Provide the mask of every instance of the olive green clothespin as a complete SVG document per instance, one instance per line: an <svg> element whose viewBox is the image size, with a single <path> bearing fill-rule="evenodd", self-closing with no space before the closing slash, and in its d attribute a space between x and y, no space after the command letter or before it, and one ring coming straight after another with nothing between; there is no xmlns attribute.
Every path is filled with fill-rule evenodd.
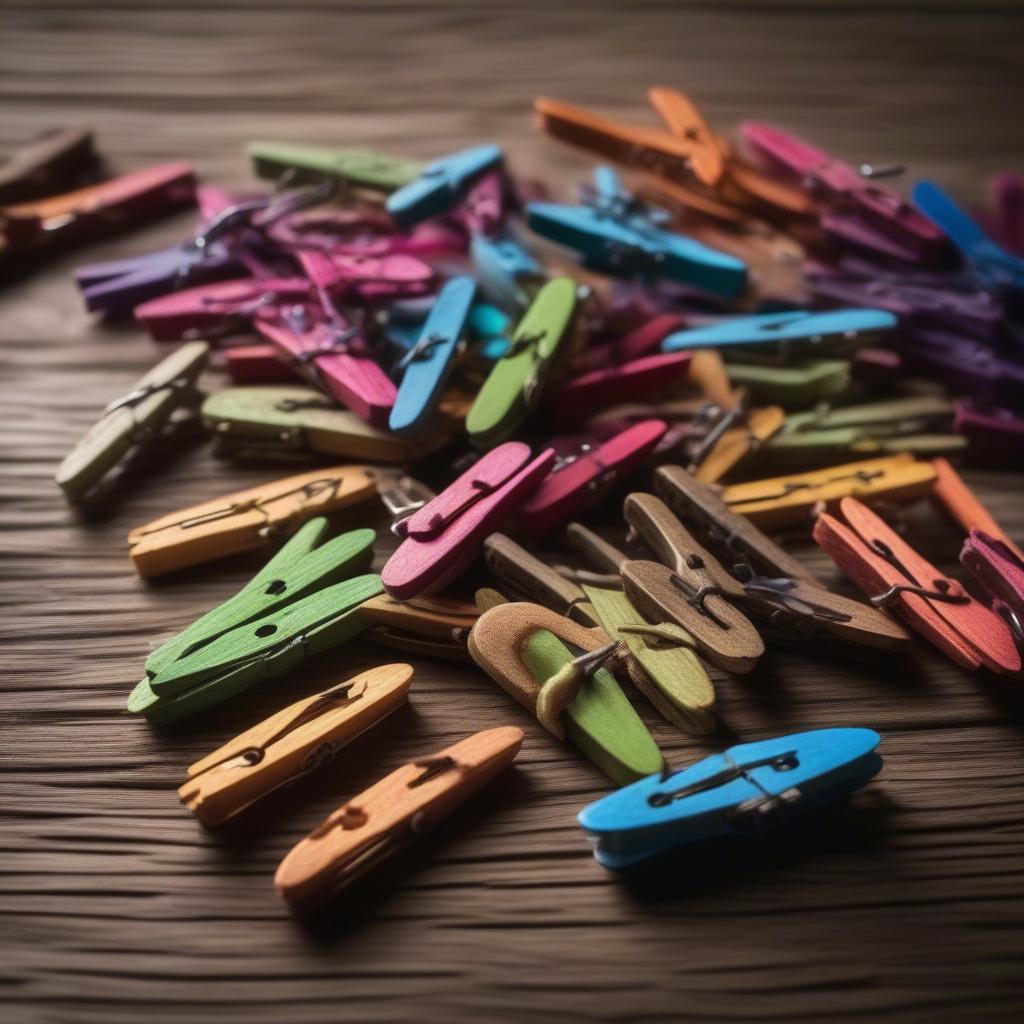
<svg viewBox="0 0 1024 1024"><path fill-rule="evenodd" d="M359 188L382 192L391 192L418 179L424 166L418 162L360 149L332 149L327 147L258 141L250 143L247 150L256 174L261 178L275 180L286 174L291 174L291 184L301 184L329 179Z"/></svg>

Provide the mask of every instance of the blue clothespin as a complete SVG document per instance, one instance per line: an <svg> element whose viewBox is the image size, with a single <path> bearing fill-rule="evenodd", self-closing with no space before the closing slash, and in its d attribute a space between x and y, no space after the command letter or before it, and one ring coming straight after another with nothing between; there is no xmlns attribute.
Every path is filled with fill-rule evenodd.
<svg viewBox="0 0 1024 1024"><path fill-rule="evenodd" d="M400 227L407 228L429 218L446 212L457 204L477 179L502 162L503 154L501 148L491 143L467 149L440 159L428 165L417 179L391 194L386 203L387 210Z"/></svg>
<svg viewBox="0 0 1024 1024"><path fill-rule="evenodd" d="M899 322L894 315L883 310L851 308L819 312L799 310L734 318L711 325L675 332L662 341L662 352L674 352L691 349L765 345L783 343L796 344L820 351L851 347L857 341L866 340L872 335L894 329Z"/></svg>
<svg viewBox="0 0 1024 1024"><path fill-rule="evenodd" d="M476 283L472 278L464 276L450 279L440 291L415 343L400 360L399 369L405 372L389 417L389 429L400 437L414 435L424 427L436 407L455 361L476 290Z"/></svg>
<svg viewBox="0 0 1024 1024"><path fill-rule="evenodd" d="M844 797L867 783L882 767L882 759L875 751L881 739L873 730L861 728L829 728L737 745L671 775L652 775L615 792L582 809L577 820L594 845L595 858L608 869L622 869L668 850L688 844L729 836L749 836Z"/></svg>
<svg viewBox="0 0 1024 1024"><path fill-rule="evenodd" d="M915 183L912 194L913 203L922 213L943 230L966 259L975 277L983 287L995 290L1024 290L1024 260L1003 248L985 234L981 228L946 192L933 182L925 180Z"/></svg>
<svg viewBox="0 0 1024 1024"><path fill-rule="evenodd" d="M470 339L479 345L478 354L486 361L493 362L503 357L508 350L510 334L513 324L513 318L503 310L488 303L476 302L471 309L467 325Z"/></svg>
<svg viewBox="0 0 1024 1024"><path fill-rule="evenodd" d="M584 205L574 206L549 203L529 203L526 217L531 228L543 236L580 252L586 265L599 271L652 278L664 277L694 285L709 292L731 298L739 294L746 285L746 265L740 260L664 228L667 217L664 211L647 206L622 188L617 175L608 168L600 167L595 171L593 186L584 192Z"/></svg>
<svg viewBox="0 0 1024 1024"><path fill-rule="evenodd" d="M544 274L543 267L511 232L504 231L492 238L480 233L473 233L470 244L470 253L482 292L495 304L517 315L525 311L531 299L523 290L523 285L542 280Z"/></svg>

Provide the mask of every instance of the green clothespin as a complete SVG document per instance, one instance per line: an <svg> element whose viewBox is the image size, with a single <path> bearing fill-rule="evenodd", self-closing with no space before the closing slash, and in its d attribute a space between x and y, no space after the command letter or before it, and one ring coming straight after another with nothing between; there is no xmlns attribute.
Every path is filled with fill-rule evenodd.
<svg viewBox="0 0 1024 1024"><path fill-rule="evenodd" d="M293 184L297 185L320 181L326 178L359 188L389 193L417 179L423 171L423 165L418 162L360 149L338 150L325 147L271 142L253 142L248 145L247 150L256 174L261 178L275 180L290 172L294 177Z"/></svg>
<svg viewBox="0 0 1024 1024"><path fill-rule="evenodd" d="M225 458L275 457L280 458L302 458L316 453L375 463L405 464L424 453L422 447L373 426L351 411L340 407L319 391L301 386L282 385L225 388L208 397L202 405L202 418L216 434L218 442L216 453ZM444 430L431 431L431 438L438 443L445 441Z"/></svg>
<svg viewBox="0 0 1024 1024"><path fill-rule="evenodd" d="M526 603L495 604L480 616L469 635L469 651L474 660L523 706L538 716L547 729L561 739L568 739L618 785L624 785L664 769L662 754L616 680L603 664L617 653L618 644L605 644L590 630L540 606ZM567 644L585 653L576 654Z"/></svg>
<svg viewBox="0 0 1024 1024"><path fill-rule="evenodd" d="M507 351L495 364L479 392L466 418L466 427L472 442L477 448L488 449L511 438L524 417L539 397L546 374L561 352L569 335L577 300L577 285L573 279L562 277L551 280L543 286L517 326Z"/></svg>
<svg viewBox="0 0 1024 1024"><path fill-rule="evenodd" d="M185 405L196 403L198 377L207 363L209 344L197 340L175 350L141 378L130 392L109 404L100 419L84 436L62 462L56 474L56 482L70 499L81 498L94 486L134 447L152 439L159 433L175 410Z"/></svg>
<svg viewBox="0 0 1024 1024"><path fill-rule="evenodd" d="M305 524L239 593L192 624L185 631L155 650L146 661L147 677L135 687L128 701L128 711L145 716L152 724L165 724L225 701L257 683L284 674L309 655L329 649L368 627L358 613L361 604L383 592L379 577L373 574L350 576L368 568L373 556L374 530L358 529L321 544L328 522L320 517Z"/></svg>
<svg viewBox="0 0 1024 1024"><path fill-rule="evenodd" d="M745 364L728 361L729 379L734 387L746 387L750 393L752 402L756 404L775 404L787 407L808 405L843 394L849 390L852 379L850 362L842 359L806 360L790 365Z"/></svg>

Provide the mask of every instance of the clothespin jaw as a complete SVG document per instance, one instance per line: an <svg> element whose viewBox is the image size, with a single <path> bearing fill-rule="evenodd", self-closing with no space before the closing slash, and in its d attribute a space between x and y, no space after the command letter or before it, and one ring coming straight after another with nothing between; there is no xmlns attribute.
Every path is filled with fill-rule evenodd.
<svg viewBox="0 0 1024 1024"><path fill-rule="evenodd" d="M448 281L440 291L417 340L399 363L404 375L389 416L389 430L402 437L414 436L425 428L436 408L462 346L465 327L476 292L475 282L470 277L455 277Z"/></svg>
<svg viewBox="0 0 1024 1024"><path fill-rule="evenodd" d="M402 705L411 687L413 668L405 663L377 667L292 704L254 726L188 768L188 780L177 790L180 799L208 829L223 824L268 794L320 768L332 760L336 752Z"/></svg>
<svg viewBox="0 0 1024 1024"><path fill-rule="evenodd" d="M664 87L653 87L647 90L648 100L662 119L670 133L677 138L687 140L694 148L688 162L693 174L702 184L713 186L720 180L725 170L725 151L693 102L684 94L676 90Z"/></svg>
<svg viewBox="0 0 1024 1024"><path fill-rule="evenodd" d="M528 446L518 442L509 442L491 451L453 482L444 492L402 521L400 528L404 540L382 570L382 579L389 594L402 600L436 592L463 573L474 561L485 538L513 514L549 471L556 455L550 448L532 460Z"/></svg>
<svg viewBox="0 0 1024 1024"><path fill-rule="evenodd" d="M935 480L935 471L930 463L917 460L905 453L786 476L732 485L725 488L721 497L731 509L747 517L758 526L768 528L798 523L809 518L815 508L823 504L831 508L844 497L857 497L867 500L912 501L930 494Z"/></svg>
<svg viewBox="0 0 1024 1024"><path fill-rule="evenodd" d="M277 869L274 885L293 911L302 914L345 889L384 860L430 830L512 762L521 746L523 734L519 728L507 726L479 732L431 756L403 766L339 808L288 853Z"/></svg>
<svg viewBox="0 0 1024 1024"><path fill-rule="evenodd" d="M370 626L364 637L381 645L425 656L468 660L467 642L469 633L478 618L477 606L468 602L439 597L420 597L407 602L397 600L385 593L364 603L360 614Z"/></svg>
<svg viewBox="0 0 1024 1024"><path fill-rule="evenodd" d="M577 284L571 278L555 278L543 286L517 326L507 352L493 367L467 415L466 426L471 441L478 449L488 449L512 436L528 412L538 402L546 378L561 355L570 337L577 304Z"/></svg>
<svg viewBox="0 0 1024 1024"><path fill-rule="evenodd" d="M289 174L294 184L304 184L329 179L361 189L388 193L407 185L418 178L423 169L420 163L367 150L336 150L325 147L268 142L252 142L247 148L255 173L260 177L276 181Z"/></svg>
<svg viewBox="0 0 1024 1024"><path fill-rule="evenodd" d="M537 605L513 602L494 606L481 615L469 636L469 650L473 660L530 713L544 715L544 726L560 738L566 737L619 785L659 770L664 761L652 738L609 671L600 666L617 653L601 630L591 630ZM602 652L594 663L578 662L574 650L586 655ZM542 692L549 683L555 684L542 697ZM567 702L568 691L576 692Z"/></svg>
<svg viewBox="0 0 1024 1024"><path fill-rule="evenodd" d="M584 443L579 453L554 468L524 504L518 514L519 530L531 536L541 536L592 504L595 497L603 495L620 480L627 478L647 460L665 434L666 425L662 420L651 419L639 422L607 438Z"/></svg>
<svg viewBox="0 0 1024 1024"><path fill-rule="evenodd" d="M457 204L472 185L488 172L500 166L503 160L503 152L499 146L487 144L466 149L433 162L425 167L418 178L395 191L388 198L386 208L398 225L406 229L429 218L445 213Z"/></svg>
<svg viewBox="0 0 1024 1024"><path fill-rule="evenodd" d="M1012 544L978 530L972 530L964 543L959 557L961 563L990 598L991 607L1006 623L1019 648L1024 647L1024 559L1020 558Z"/></svg>
<svg viewBox="0 0 1024 1024"><path fill-rule="evenodd" d="M706 758L678 772L651 776L600 799L582 810L577 819L593 846L596 859L605 867L615 870L626 869L672 848L726 836L749 837L833 802L865 785L881 769L882 761L875 751L881 739L872 729L834 727L738 745Z"/></svg>
<svg viewBox="0 0 1024 1024"><path fill-rule="evenodd" d="M70 187L84 170L95 164L97 159L92 131L84 128L59 128L45 133L11 153L0 165L0 207L54 195Z"/></svg>
<svg viewBox="0 0 1024 1024"><path fill-rule="evenodd" d="M1022 660L1004 620L972 598L958 581L952 579L933 566L865 506L853 498L842 499L837 516L822 515L815 524L813 538L870 598L873 605L892 611L961 666L974 670L982 665L996 672L1018 672Z"/></svg>
<svg viewBox="0 0 1024 1024"><path fill-rule="evenodd" d="M711 326L688 329L669 336L661 343L664 352L684 351L699 348L756 348L764 346L782 347L784 353L790 345L805 351L840 352L849 350L895 328L898 322L895 316L885 310L865 309L845 309L823 312L814 312L802 310L729 319Z"/></svg>
<svg viewBox="0 0 1024 1024"><path fill-rule="evenodd" d="M147 442L157 436L177 408L197 401L197 381L208 359L209 347L206 342L191 342L174 351L140 379L129 393L110 403L100 419L63 460L56 474L56 481L69 499L74 500L84 496L134 447Z"/></svg>
<svg viewBox="0 0 1024 1024"><path fill-rule="evenodd" d="M217 440L216 454L230 458L306 458L319 454L363 460L370 463L407 464L426 452L428 448L376 428L349 410L337 407L323 392L302 386L277 385L226 388L211 395L204 401L201 412L205 423L213 430ZM427 442L444 443L445 431L439 428Z"/></svg>
<svg viewBox="0 0 1024 1024"><path fill-rule="evenodd" d="M341 510L368 499L376 492L375 480L366 467L350 465L324 468L274 481L170 514L131 531L128 538L132 560L137 572L144 577L153 577L214 559L262 547L299 526L312 516Z"/></svg>

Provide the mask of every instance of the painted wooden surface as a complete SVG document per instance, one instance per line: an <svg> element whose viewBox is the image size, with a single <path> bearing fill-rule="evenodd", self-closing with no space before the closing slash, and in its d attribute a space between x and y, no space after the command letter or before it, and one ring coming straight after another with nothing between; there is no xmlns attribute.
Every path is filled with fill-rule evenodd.
<svg viewBox="0 0 1024 1024"><path fill-rule="evenodd" d="M125 545L128 529L170 511L260 482L273 470L238 470L213 461L203 440L178 439L132 465L106 503L86 517L69 510L51 479L59 461L100 409L160 357L134 327L98 328L83 311L68 276L75 263L131 254L184 236L188 216L70 256L0 295L4 477L0 519L5 633L0 848L0 1011L7 1021L103 1022L206 1020L246 1022L602 1020L985 1021L1019 1019L1022 993L1022 691L1018 682L965 673L918 643L909 663L847 664L772 650L755 673L720 687L721 733L688 740L635 699L674 766L728 744L812 727L865 725L881 731L886 765L879 779L847 807L744 854L679 863L631 888L615 882L592 858L573 817L608 785L595 767L562 747L474 667L419 661L409 704L343 752L331 768L219 834L206 834L175 797L189 764L276 709L393 655L360 642L310 663L288 680L163 734L122 713L151 647L238 588L261 562L248 556L145 585L133 573ZM88 122L118 170L175 157L192 159L207 181L248 182L242 143L253 138L364 145L424 159L482 139L506 143L515 169L568 183L589 162L533 133L528 107L536 93L643 118L643 89L660 82L689 90L716 126L729 127L746 115L777 121L852 159L898 159L974 199L990 171L1024 168L1020 5L751 3L351 4L41 2L3 3L0 42L0 148L53 124ZM439 749L474 730L507 723L526 729L518 764L327 926L311 933L296 927L272 889L280 857L326 813L408 759ZM1017 541L1024 533L1021 478L977 470L966 475ZM956 530L925 504L907 515L922 552L948 570L960 543ZM804 540L792 549L832 580L826 559Z"/></svg>

